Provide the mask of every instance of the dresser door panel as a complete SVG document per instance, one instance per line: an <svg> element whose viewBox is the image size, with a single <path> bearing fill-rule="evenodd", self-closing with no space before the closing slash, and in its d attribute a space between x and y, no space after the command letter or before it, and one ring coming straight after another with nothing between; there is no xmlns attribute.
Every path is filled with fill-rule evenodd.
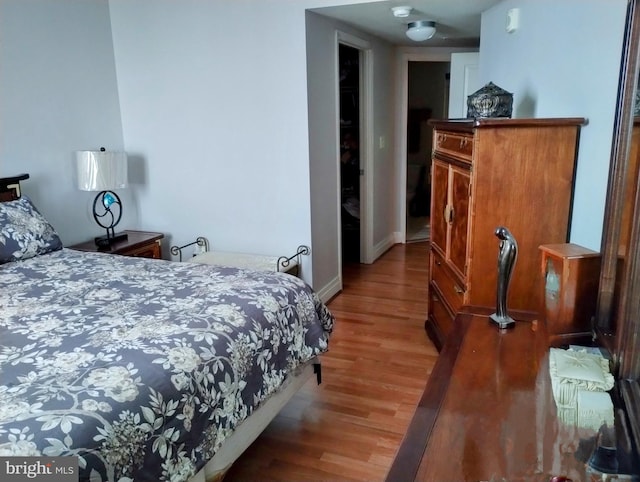
<svg viewBox="0 0 640 482"><path fill-rule="evenodd" d="M444 255L446 252L446 244L448 223L445 217L445 210L448 204L448 185L449 169L448 164L444 163L438 159L434 159L432 165L432 202L430 224L430 237L431 245L438 250Z"/></svg>
<svg viewBox="0 0 640 482"><path fill-rule="evenodd" d="M470 172L452 165L450 178L451 188L452 209L450 214L451 234L449 259L454 269L464 281L466 279L467 249L468 246L467 237L469 218Z"/></svg>

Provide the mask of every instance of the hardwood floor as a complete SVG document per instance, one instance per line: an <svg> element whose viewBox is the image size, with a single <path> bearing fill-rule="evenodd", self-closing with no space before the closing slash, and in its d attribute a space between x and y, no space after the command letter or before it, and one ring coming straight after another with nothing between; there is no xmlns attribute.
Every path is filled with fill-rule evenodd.
<svg viewBox="0 0 640 482"><path fill-rule="evenodd" d="M337 320L328 351L322 358L322 385L310 380L284 408L261 435L237 461L225 477L224 482L249 481L381 481L385 478L437 358L437 352L425 334L423 326L427 311L427 276L428 242L395 246L372 265L350 265L343 270L343 291L327 304Z"/></svg>

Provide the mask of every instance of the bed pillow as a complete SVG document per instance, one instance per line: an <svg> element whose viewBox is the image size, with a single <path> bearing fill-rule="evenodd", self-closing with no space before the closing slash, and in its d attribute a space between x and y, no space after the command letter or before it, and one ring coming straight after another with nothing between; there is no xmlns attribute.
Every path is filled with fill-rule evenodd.
<svg viewBox="0 0 640 482"><path fill-rule="evenodd" d="M23 260L63 248L61 241L55 230L41 214L27 197L23 196L19 199L7 202L0 202L0 264L18 260Z"/></svg>

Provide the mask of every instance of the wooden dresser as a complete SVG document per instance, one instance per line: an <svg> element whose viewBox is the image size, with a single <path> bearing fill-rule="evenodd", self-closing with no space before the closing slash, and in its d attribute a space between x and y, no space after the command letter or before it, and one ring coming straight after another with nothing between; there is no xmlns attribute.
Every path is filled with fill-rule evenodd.
<svg viewBox="0 0 640 482"><path fill-rule="evenodd" d="M463 305L496 306L498 238L494 234L498 226L506 226L518 241L519 251L509 290L508 308L539 312L542 308L543 283L539 269L541 244L566 243L569 233L576 158L580 126L587 122L582 118L553 119L466 119L428 122L434 127L432 174L430 276L428 318L424 327L439 350L452 329L455 315Z"/></svg>
<svg viewBox="0 0 640 482"><path fill-rule="evenodd" d="M466 307L457 317L458 328L448 339L433 370L395 459L386 478L386 482L407 481L433 482L450 481L530 481L549 482L569 479L574 482L598 480L631 480L631 478L589 478L587 464L597 444L597 430L563 422L558 416L549 373L549 339L545 323L523 314L515 314L517 322L513 328L501 330L489 320L490 309ZM617 459L619 474L636 474L633 457L617 419Z"/></svg>

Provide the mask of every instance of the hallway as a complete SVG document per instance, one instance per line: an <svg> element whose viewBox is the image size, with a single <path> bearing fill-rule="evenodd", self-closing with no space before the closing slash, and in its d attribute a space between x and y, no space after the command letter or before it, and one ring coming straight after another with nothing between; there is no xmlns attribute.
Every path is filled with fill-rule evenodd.
<svg viewBox="0 0 640 482"><path fill-rule="evenodd" d="M322 358L323 379L320 387L312 379L301 389L254 443L237 461L225 478L225 482L257 480L266 481L320 480L379 481L384 480L438 355L425 333L423 326L427 311L428 242L394 246L372 265L352 264L345 266L343 291L327 304L336 318L336 326L329 345L329 351Z"/></svg>
<svg viewBox="0 0 640 482"><path fill-rule="evenodd" d="M427 216L414 217L410 216L407 219L406 238L406 242L422 242L429 241L430 233L430 218Z"/></svg>

